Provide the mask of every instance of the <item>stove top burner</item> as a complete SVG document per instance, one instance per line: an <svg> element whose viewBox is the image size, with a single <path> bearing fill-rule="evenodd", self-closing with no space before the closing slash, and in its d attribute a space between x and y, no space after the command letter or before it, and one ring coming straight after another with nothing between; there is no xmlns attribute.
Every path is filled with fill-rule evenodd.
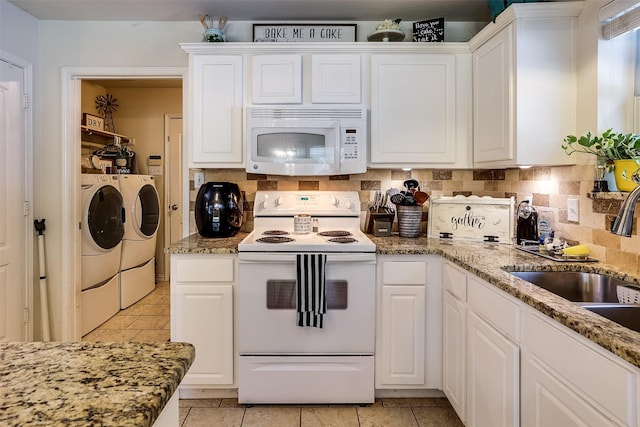
<svg viewBox="0 0 640 427"><path fill-rule="evenodd" d="M358 241L354 238L350 237L336 237L334 238L328 239L329 242L338 243L353 243Z"/></svg>
<svg viewBox="0 0 640 427"><path fill-rule="evenodd" d="M267 230L262 233L262 234L266 236L276 236L289 235L290 233L286 231L282 230Z"/></svg>
<svg viewBox="0 0 640 427"><path fill-rule="evenodd" d="M321 236L330 237L344 237L353 235L350 232L342 230L334 230L332 231L326 231L317 233Z"/></svg>
<svg viewBox="0 0 640 427"><path fill-rule="evenodd" d="M289 237L279 236L267 236L260 238L256 239L256 242L265 243L282 243L293 242L295 239Z"/></svg>

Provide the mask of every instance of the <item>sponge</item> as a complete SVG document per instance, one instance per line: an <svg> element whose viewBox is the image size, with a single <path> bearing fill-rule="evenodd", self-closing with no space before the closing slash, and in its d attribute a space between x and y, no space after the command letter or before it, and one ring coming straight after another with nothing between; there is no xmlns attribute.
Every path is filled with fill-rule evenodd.
<svg viewBox="0 0 640 427"><path fill-rule="evenodd" d="M589 256L590 252L589 248L585 245L577 245L571 247L565 248L562 250L563 254L570 256Z"/></svg>

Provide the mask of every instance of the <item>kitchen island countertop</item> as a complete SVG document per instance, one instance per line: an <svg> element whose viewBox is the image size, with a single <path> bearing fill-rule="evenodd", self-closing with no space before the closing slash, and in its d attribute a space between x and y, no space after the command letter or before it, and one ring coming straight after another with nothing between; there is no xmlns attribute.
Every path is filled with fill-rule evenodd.
<svg viewBox="0 0 640 427"><path fill-rule="evenodd" d="M416 238L404 238L394 234L389 237L367 236L375 243L377 255L420 255L431 254L441 256L511 295L637 367L640 367L640 333L621 326L556 295L510 274L509 271L539 270L544 271L582 271L608 274L640 285L640 276L604 263L557 262L520 251L514 245L463 241L456 241L428 238L424 235ZM168 251L173 254L206 253L237 253L237 244L247 235L240 233L232 238L224 239L208 239L194 234L171 246Z"/></svg>
<svg viewBox="0 0 640 427"><path fill-rule="evenodd" d="M120 426L151 426L157 418L177 388L195 358L195 348L189 343L81 342L23 342L19 343L0 343L0 426L85 426L89 425Z"/></svg>

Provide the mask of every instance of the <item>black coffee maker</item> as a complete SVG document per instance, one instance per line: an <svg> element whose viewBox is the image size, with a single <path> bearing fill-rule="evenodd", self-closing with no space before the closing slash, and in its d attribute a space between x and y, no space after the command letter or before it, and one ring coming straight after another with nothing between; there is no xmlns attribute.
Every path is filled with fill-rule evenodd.
<svg viewBox="0 0 640 427"><path fill-rule="evenodd" d="M518 206L516 233L516 242L518 245L534 243L538 241L538 214L534 207L530 204L529 200L523 200Z"/></svg>
<svg viewBox="0 0 640 427"><path fill-rule="evenodd" d="M244 209L244 201L243 196L237 184L226 182L207 182L201 186L198 192L195 203L195 219L199 234L204 237L217 238L221 238L234 236L240 229L243 221Z"/></svg>

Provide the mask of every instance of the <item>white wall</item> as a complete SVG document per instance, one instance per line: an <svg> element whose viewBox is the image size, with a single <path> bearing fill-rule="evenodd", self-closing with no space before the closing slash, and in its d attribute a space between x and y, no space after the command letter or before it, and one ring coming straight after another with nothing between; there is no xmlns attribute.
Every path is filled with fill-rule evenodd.
<svg viewBox="0 0 640 427"><path fill-rule="evenodd" d="M179 42L194 42L200 39L200 24L188 22L116 22L40 21L41 64L43 64L40 77L41 95L38 101L42 113L36 123L36 136L34 165L35 177L35 215L47 217L48 267L47 275L50 292L52 339L62 339L63 299L62 288L63 264L68 263L63 250L63 242L74 237L62 235L63 222L68 219L62 217L63 207L63 172L64 156L69 150L68 141L63 141L62 104L62 68L70 67L187 67L187 56L178 45Z"/></svg>
<svg viewBox="0 0 640 427"><path fill-rule="evenodd" d="M38 47L39 41L39 23L37 19L21 10L5 0L0 0L0 50L18 57L35 65L39 63L39 51Z"/></svg>

